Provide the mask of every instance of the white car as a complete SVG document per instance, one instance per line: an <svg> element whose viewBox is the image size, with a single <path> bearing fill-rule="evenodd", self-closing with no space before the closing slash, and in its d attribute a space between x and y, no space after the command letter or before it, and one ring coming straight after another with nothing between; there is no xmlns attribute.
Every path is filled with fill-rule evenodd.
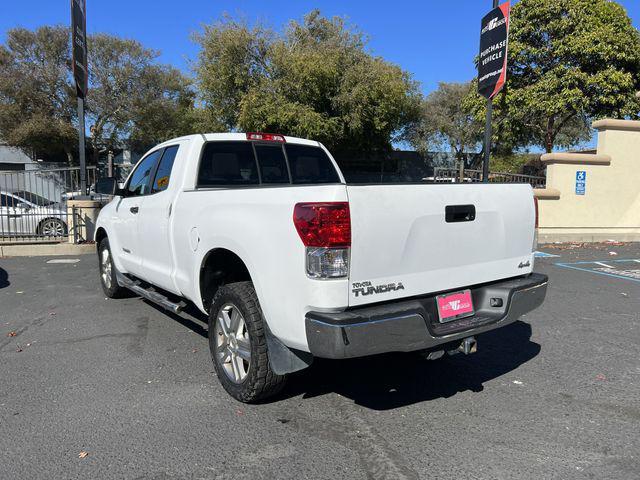
<svg viewBox="0 0 640 480"><path fill-rule="evenodd" d="M26 191L18 191L12 192L0 191L0 237L28 236L57 237L66 235L68 231L66 206L62 203L54 202L34 193Z"/></svg>
<svg viewBox="0 0 640 480"><path fill-rule="evenodd" d="M127 288L177 313L190 301L209 317L209 343L214 367L224 388L239 401L252 402L275 394L282 387L286 374L307 367L315 357L340 359L396 351L420 351L433 360L448 352L472 353L476 348L476 335L508 324L541 304L546 294L547 276L533 273L536 212L531 186L523 184L401 184L348 185L333 158L320 142L274 134L228 133L183 136L157 146L141 159L121 190L113 179L100 179L95 191L116 196L99 214L96 231L102 287L108 297L117 297Z"/></svg>

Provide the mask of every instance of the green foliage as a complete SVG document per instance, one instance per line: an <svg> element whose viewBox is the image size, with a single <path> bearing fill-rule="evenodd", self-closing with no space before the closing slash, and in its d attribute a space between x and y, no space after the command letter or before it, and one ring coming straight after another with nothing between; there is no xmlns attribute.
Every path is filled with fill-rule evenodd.
<svg viewBox="0 0 640 480"><path fill-rule="evenodd" d="M446 145L458 160L464 158L466 153L475 152L481 142L484 129L484 123L476 118L469 109L465 109L465 101L475 87L472 83L448 83L440 82L438 89L428 95L422 103L420 122L408 131L407 139L417 151L425 152L429 150L440 150Z"/></svg>
<svg viewBox="0 0 640 480"><path fill-rule="evenodd" d="M190 89L188 80L176 68L156 64L158 52L145 48L137 41L120 38L105 34L89 36L89 92L87 96L87 120L91 127L91 141L96 162L100 149L111 149L129 143L143 150L161 141L183 133L191 133L190 116L193 103L193 94Z"/></svg>
<svg viewBox="0 0 640 480"><path fill-rule="evenodd" d="M517 173L521 173L524 166L540 158L540 155L530 154L518 154L502 155L498 154L492 156L490 160L490 172Z"/></svg>
<svg viewBox="0 0 640 480"><path fill-rule="evenodd" d="M245 24L226 17L223 21L205 26L204 31L193 38L201 45L196 70L201 98L208 110L202 121L211 121L216 129L223 125L227 129L232 129L238 124L239 104L247 91L258 84L260 79L266 75L268 50L273 38L273 33L260 25L250 28Z"/></svg>
<svg viewBox="0 0 640 480"><path fill-rule="evenodd" d="M42 153L53 154L66 154L69 159L77 142L77 133L72 124L76 115L75 91L71 84L70 39L68 28L45 26L33 31L20 28L8 30L6 44L0 46L0 139L11 145L20 147L34 157Z"/></svg>
<svg viewBox="0 0 640 480"><path fill-rule="evenodd" d="M510 27L508 76L507 87L495 100L494 137L498 151L509 151L520 146L537 145L548 151L558 147L570 147L590 138L590 122L595 119L610 116L618 118L636 118L640 110L640 103L635 95L640 88L640 33L633 27L627 14L619 4L605 0L522 0L513 7ZM478 96L467 100L467 106L479 118L484 118L484 101Z"/></svg>
<svg viewBox="0 0 640 480"><path fill-rule="evenodd" d="M476 84L442 84L424 100L412 76L397 66L369 53L364 35L339 17L327 18L314 9L300 21L291 21L283 33L229 18L204 27L195 38L202 48L194 65L198 90L178 69L158 63L158 53L134 41L103 34L89 37L90 87L87 99L87 124L92 127L90 149L96 157L104 149L127 146L142 149L173 136L200 131L270 131L320 140L337 153L388 151L394 141L406 140L419 150L438 149L445 144L459 159L480 146L483 134L486 103L476 92ZM493 131L493 153L497 155L495 169L511 170L519 168L521 161L510 153L534 145L549 150L574 146L591 137L590 123L600 117L637 118L640 114L640 99L635 94L640 88L640 35L621 6L608 0L520 0L512 8L507 87L494 100ZM61 153L71 159L77 143L75 88L71 76L69 28L58 26L31 31L19 28L8 31L6 43L0 46L0 139L30 152Z"/></svg>
<svg viewBox="0 0 640 480"><path fill-rule="evenodd" d="M197 120L193 105L195 95L187 78L174 68L156 63L158 53L143 47L140 43L104 34L89 36L89 90L86 101L86 122L91 131L91 145L95 162L100 150L131 145L144 148L174 136L191 132ZM62 151L71 163L78 144L75 88L71 72L70 36L68 28L60 26L53 27L45 26L34 31L15 29L8 31L6 45L0 45L0 138L9 144L20 147L30 154L55 156Z"/></svg>
<svg viewBox="0 0 640 480"><path fill-rule="evenodd" d="M559 134L571 132L571 121L574 127L583 119L610 116L621 118L637 115L640 110L635 94L640 88L640 34L633 26L623 7L616 3L605 0L523 0L514 6L510 38L510 85L509 94L510 114L513 120L529 127L532 142L542 146L549 152L554 145Z"/></svg>
<svg viewBox="0 0 640 480"><path fill-rule="evenodd" d="M399 138L418 117L420 96L416 82L400 68L366 52L366 41L361 33L347 26L342 18L323 18L318 11L312 11L300 23L292 21L282 36L260 25L251 28L244 23L227 18L223 21L206 27L196 38L202 48L195 68L201 96L213 128L223 125L229 130L270 131L317 139L336 151L368 151L390 149L392 141Z"/></svg>

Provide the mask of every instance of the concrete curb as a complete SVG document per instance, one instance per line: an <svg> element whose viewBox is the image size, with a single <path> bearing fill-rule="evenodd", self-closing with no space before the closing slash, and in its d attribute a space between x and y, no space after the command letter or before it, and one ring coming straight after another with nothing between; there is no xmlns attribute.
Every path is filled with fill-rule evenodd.
<svg viewBox="0 0 640 480"><path fill-rule="evenodd" d="M96 248L95 244L80 244L78 245L66 243L61 243L57 244L37 244L15 245L0 245L0 257L42 256L78 255L92 254L96 252Z"/></svg>

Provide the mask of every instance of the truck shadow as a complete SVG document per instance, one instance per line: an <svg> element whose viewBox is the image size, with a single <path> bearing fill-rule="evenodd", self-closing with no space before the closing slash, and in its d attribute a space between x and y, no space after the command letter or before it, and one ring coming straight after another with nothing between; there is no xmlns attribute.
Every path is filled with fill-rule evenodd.
<svg viewBox="0 0 640 480"><path fill-rule="evenodd" d="M142 298L142 301L162 314L168 317L206 339L208 339L208 320L207 316L200 312L196 306L190 303L188 303L182 314L175 314L148 300Z"/></svg>
<svg viewBox="0 0 640 480"><path fill-rule="evenodd" d="M316 359L309 368L291 375L283 392L266 402L283 400L301 395L305 399L335 393L352 400L358 405L375 410L387 410L440 398L448 398L465 391L482 392L484 382L493 380L510 372L537 356L541 349L540 345L530 340L532 332L531 325L520 320L510 325L479 335L477 353L467 356L462 354L447 356L435 361L429 361L414 353L397 353L345 360L334 360ZM194 305L189 303L182 314L176 315L149 301L143 300L148 305L204 338L208 338L207 319Z"/></svg>
<svg viewBox="0 0 640 480"><path fill-rule="evenodd" d="M350 360L334 361L317 359L309 369L291 376L288 386L279 398L286 398L302 394L303 400L333 392L353 400L356 404L375 410L387 410L440 398L447 398L468 390L475 392L482 392L484 383L504 375L535 357L541 350L540 345L530 340L532 330L529 324L519 321L510 325L478 336L478 352L469 356L460 354L433 361L426 360L416 354L388 354Z"/></svg>
<svg viewBox="0 0 640 480"><path fill-rule="evenodd" d="M4 269L0 267L0 289L4 288L10 285L10 283L8 280L8 273Z"/></svg>

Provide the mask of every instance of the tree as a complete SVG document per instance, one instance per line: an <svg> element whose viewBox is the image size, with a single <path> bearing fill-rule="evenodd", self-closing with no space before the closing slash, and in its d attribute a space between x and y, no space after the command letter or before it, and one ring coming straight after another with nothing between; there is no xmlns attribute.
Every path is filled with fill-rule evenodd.
<svg viewBox="0 0 640 480"><path fill-rule="evenodd" d="M104 34L89 36L89 90L86 101L87 124L90 128L90 143L95 164L102 149L131 146L143 149L168 138L192 132L197 117L194 111L194 92L188 79L175 68L157 63L158 52L144 48L140 43ZM6 45L0 45L0 139L11 145L21 147L29 154L56 158L63 152L71 165L78 142L75 88L71 73L70 33L66 26L45 26L36 30L14 29L8 32Z"/></svg>
<svg viewBox="0 0 640 480"><path fill-rule="evenodd" d="M636 117L640 109L640 104L634 93L640 89L640 33L633 26L623 7L616 3L605 0L522 0L513 7L510 29L508 83L504 102L511 127L520 135L518 142L540 145L549 153L555 146L574 144L588 137L590 120L613 115L619 118Z"/></svg>
<svg viewBox="0 0 640 480"><path fill-rule="evenodd" d="M345 24L342 18L325 18L316 10L305 16L301 23L292 21L284 33L279 35L261 25L251 27L229 18L205 28L196 38L202 49L196 65L196 73L203 103L213 128L221 125L232 130L254 130L271 131L317 139L336 151L373 151L390 149L392 142L403 134L404 129L418 118L420 96L417 85L408 74L396 66L366 52L366 41L361 33Z"/></svg>
<svg viewBox="0 0 640 480"><path fill-rule="evenodd" d="M11 29L7 33L6 45L0 45L0 139L11 145L20 147L34 159L41 156L52 157L62 154L71 162L77 143L77 130L73 124L76 118L75 90L71 79L70 42L69 30L64 27L43 26L32 32L22 28Z"/></svg>
<svg viewBox="0 0 640 480"><path fill-rule="evenodd" d="M87 96L87 118L90 128L94 159L96 164L101 149L112 149L130 143L143 149L171 137L190 132L191 128L188 121L193 104L193 93L190 88L188 79L173 67L154 63L160 53L144 47L137 41L120 38L105 34L97 34L89 37L89 92Z"/></svg>
<svg viewBox="0 0 640 480"><path fill-rule="evenodd" d="M430 149L438 150L442 149L443 145L448 147L459 163L464 162L468 157L467 153L476 152L482 139L484 124L475 117L471 111L465 108L464 102L473 87L472 83L447 83L441 82L437 90L430 93L424 100L422 104L420 121L408 132L407 139L415 149L424 153Z"/></svg>

